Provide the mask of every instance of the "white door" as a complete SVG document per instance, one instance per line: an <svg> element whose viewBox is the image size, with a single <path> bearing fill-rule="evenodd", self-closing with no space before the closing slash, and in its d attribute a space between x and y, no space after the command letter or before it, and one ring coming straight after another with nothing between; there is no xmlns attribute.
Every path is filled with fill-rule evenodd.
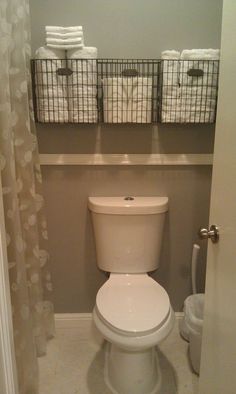
<svg viewBox="0 0 236 394"><path fill-rule="evenodd" d="M208 244L205 309L202 352L199 394L236 394L236 388L236 0L224 0L223 8L219 93L213 171L213 179L211 197L210 224L219 225L220 235L219 243L213 244L209 239Z"/></svg>

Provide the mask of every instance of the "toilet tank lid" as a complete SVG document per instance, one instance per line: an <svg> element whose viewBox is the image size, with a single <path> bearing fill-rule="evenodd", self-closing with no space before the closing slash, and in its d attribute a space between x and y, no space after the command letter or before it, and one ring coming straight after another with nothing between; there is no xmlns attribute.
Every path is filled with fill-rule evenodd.
<svg viewBox="0 0 236 394"><path fill-rule="evenodd" d="M88 206L91 211L96 213L113 214L133 215L144 214L154 214L166 212L168 209L168 197L158 197L154 196L150 197L136 196L123 196L119 197L88 197Z"/></svg>

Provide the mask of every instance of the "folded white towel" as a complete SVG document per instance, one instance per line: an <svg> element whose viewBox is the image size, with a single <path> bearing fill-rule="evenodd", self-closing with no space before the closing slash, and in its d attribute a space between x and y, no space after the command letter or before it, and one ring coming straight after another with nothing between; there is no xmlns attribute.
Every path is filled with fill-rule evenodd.
<svg viewBox="0 0 236 394"><path fill-rule="evenodd" d="M132 123L151 123L152 119L152 98L146 99L148 98L144 99L134 100L129 100L128 104L127 117L127 122Z"/></svg>
<svg viewBox="0 0 236 394"><path fill-rule="evenodd" d="M83 30L83 27L81 26L73 26L69 27L59 26L45 26L45 31L48 32L54 32L67 33L81 31Z"/></svg>
<svg viewBox="0 0 236 394"><path fill-rule="evenodd" d="M98 55L98 51L96 47L88 47L84 46L84 47L78 50L77 49L68 51L67 55L69 59L80 59L87 58L96 59Z"/></svg>
<svg viewBox="0 0 236 394"><path fill-rule="evenodd" d="M218 49L213 49L209 48L211 49L193 49L189 50L187 49L182 51L181 55L181 59L192 60L190 59L209 60L219 60L220 56L220 50Z"/></svg>
<svg viewBox="0 0 236 394"><path fill-rule="evenodd" d="M61 39L65 39L76 38L83 37L83 32L82 30L80 31L68 33L48 32L46 34L46 38L52 38Z"/></svg>
<svg viewBox="0 0 236 394"><path fill-rule="evenodd" d="M151 123L152 95L152 78L142 77L109 77L102 80L103 88L103 105L104 121L110 123Z"/></svg>
<svg viewBox="0 0 236 394"><path fill-rule="evenodd" d="M82 44L83 42L82 37L78 37L76 38L68 38L64 39L54 38L46 38L46 42L47 44L62 45L60 44L67 45Z"/></svg>
<svg viewBox="0 0 236 394"><path fill-rule="evenodd" d="M109 78L105 78L102 80L103 88L103 96L104 100L107 100L113 102L118 101L122 101L126 104L128 101L130 94L131 94L132 78L120 77L107 77Z"/></svg>
<svg viewBox="0 0 236 394"><path fill-rule="evenodd" d="M56 49L53 50L46 47L41 47L36 51L35 56L36 59L35 64L35 77L36 91L37 113L38 120L41 122L68 122L68 112L67 89L65 78L57 74L57 70L66 66L66 61L62 59L65 58L65 51Z"/></svg>
<svg viewBox="0 0 236 394"><path fill-rule="evenodd" d="M152 119L152 100L132 100L127 103L121 100L113 100L103 99L103 115L104 119L103 119L105 123L151 123Z"/></svg>
<svg viewBox="0 0 236 394"><path fill-rule="evenodd" d="M164 50L166 51L162 51L161 55L161 59L177 59L177 61L180 57L180 52L175 50Z"/></svg>
<svg viewBox="0 0 236 394"><path fill-rule="evenodd" d="M52 59L54 60L61 59L65 58L65 52L64 50L54 49L49 49L48 47L44 46L39 48L38 48L35 53L35 58L38 59Z"/></svg>
<svg viewBox="0 0 236 394"><path fill-rule="evenodd" d="M150 77L133 77L132 80L131 86L131 90L129 94L132 101L139 100L151 100L152 98L152 78Z"/></svg>
<svg viewBox="0 0 236 394"><path fill-rule="evenodd" d="M103 99L103 121L106 123L127 123L128 121L128 108L123 101L116 100L112 101L112 100Z"/></svg>
<svg viewBox="0 0 236 394"><path fill-rule="evenodd" d="M104 99L113 100L139 100L152 99L152 78L148 77L119 77L111 78L113 77L103 78L103 95Z"/></svg>
<svg viewBox="0 0 236 394"><path fill-rule="evenodd" d="M79 49L83 48L83 43L79 44L71 44L73 45L65 44L47 44L47 47L55 49L68 50L75 49Z"/></svg>

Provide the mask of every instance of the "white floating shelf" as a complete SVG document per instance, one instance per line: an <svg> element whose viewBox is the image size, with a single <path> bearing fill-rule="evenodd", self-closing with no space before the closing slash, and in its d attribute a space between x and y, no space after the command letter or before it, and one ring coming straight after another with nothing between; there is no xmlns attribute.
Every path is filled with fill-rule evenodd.
<svg viewBox="0 0 236 394"><path fill-rule="evenodd" d="M117 165L129 165L133 166L142 165L203 165L212 165L213 159L213 154L40 154L40 161L41 165L106 165L110 166Z"/></svg>

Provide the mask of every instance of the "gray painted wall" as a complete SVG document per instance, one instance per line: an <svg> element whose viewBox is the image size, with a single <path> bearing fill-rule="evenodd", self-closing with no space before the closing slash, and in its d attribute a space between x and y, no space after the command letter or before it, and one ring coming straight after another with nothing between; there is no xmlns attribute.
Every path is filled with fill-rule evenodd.
<svg viewBox="0 0 236 394"><path fill-rule="evenodd" d="M40 0L30 0L31 8L33 51L44 43L44 25L63 25L68 26L81 24L84 28L85 40L86 45L93 45L98 47L100 57L105 57L154 58L159 57L162 50L172 49L219 47L221 18L222 0L112 0Z"/></svg>
<svg viewBox="0 0 236 394"><path fill-rule="evenodd" d="M99 271L96 265L95 247L90 214L87 208L87 196L92 195L153 195L168 196L170 201L169 212L166 219L163 246L160 267L153 275L168 290L174 309L180 311L184 299L191 292L190 271L190 265L192 245L196 240L197 231L200 225L208 223L208 203L209 199L211 170L208 166L194 167L190 166L182 167L114 167L88 166L55 167L43 167L44 190L46 198L53 280L55 291L55 302L57 312L88 312L93 308L97 291L106 278L105 274ZM205 250L201 252L201 272L199 276L199 284L201 291L204 286L204 273Z"/></svg>
<svg viewBox="0 0 236 394"><path fill-rule="evenodd" d="M160 269L152 275L167 289L175 310L181 310L184 299L190 292L190 264L192 243L196 241L196 233L199 226L208 223L209 200L211 177L211 167L134 167L51 167L43 167L43 176L49 228L51 257L54 285L55 312L87 312L91 311L95 301L96 292L107 277L97 269L91 221L87 208L87 196L92 195L125 195L129 194L152 195L167 195L170 199L170 210L167 217ZM106 0L94 1L30 0L32 25L32 50L44 44L44 26L48 24L66 25L83 24L86 45L96 45L99 49L99 57L158 58L162 50L174 48L179 49L199 47L220 47L221 14L222 0L149 0L145 1L137 0ZM138 125L104 125L100 126L86 125L37 125L40 153L208 153L213 151L214 139L214 126ZM206 247L202 244L198 277L198 284L201 292L204 288Z"/></svg>

